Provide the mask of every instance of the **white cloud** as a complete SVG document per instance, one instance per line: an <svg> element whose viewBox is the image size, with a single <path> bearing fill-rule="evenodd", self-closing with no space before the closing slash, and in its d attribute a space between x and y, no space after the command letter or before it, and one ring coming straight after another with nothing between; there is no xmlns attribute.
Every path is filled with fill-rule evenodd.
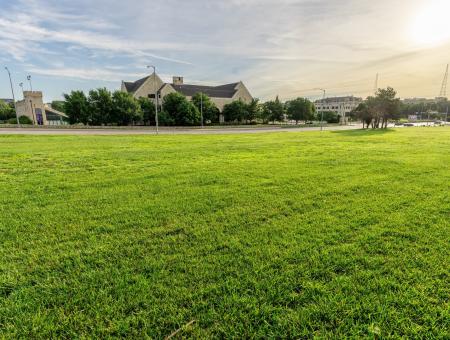
<svg viewBox="0 0 450 340"><path fill-rule="evenodd" d="M243 80L257 97L264 99L277 95L288 98L299 95L318 96L311 88L328 87L330 94L367 94L371 91L376 73L381 73L384 84L396 86L402 95L434 95L436 78L441 78L441 69L449 60L450 46L444 41L429 51L413 45L407 29L421 7L429 3L425 0L410 0L407 7L402 1L380 0L376 2L369 0L189 0L154 0L150 3L139 0L118 1L108 0L19 0L14 4L8 4L0 13L0 57L14 60L20 65L32 62L33 68L22 66L26 71L48 76L112 82L140 77L148 63L154 62L162 73L184 75L186 79L214 83L230 82Z"/></svg>

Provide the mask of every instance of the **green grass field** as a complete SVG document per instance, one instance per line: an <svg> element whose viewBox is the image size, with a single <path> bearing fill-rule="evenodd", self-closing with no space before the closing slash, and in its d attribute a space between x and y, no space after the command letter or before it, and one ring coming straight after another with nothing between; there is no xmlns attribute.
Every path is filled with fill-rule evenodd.
<svg viewBox="0 0 450 340"><path fill-rule="evenodd" d="M0 338L111 337L162 338L181 328L176 337L197 338L245 338L378 337L450 338L450 128L412 128L383 131L354 131L202 136L0 136Z"/></svg>

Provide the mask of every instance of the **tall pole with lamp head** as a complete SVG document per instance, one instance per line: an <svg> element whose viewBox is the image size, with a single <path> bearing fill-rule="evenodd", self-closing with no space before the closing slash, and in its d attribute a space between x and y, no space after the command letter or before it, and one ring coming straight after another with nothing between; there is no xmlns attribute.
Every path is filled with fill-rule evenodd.
<svg viewBox="0 0 450 340"><path fill-rule="evenodd" d="M157 93L156 74L156 67L152 65L150 65L146 67L148 68L152 68L153 69L154 79L154 89L155 107L155 116L156 130L156 134L159 134L159 129L158 110L158 97Z"/></svg>
<svg viewBox="0 0 450 340"><path fill-rule="evenodd" d="M31 75L28 75L27 78L28 82L29 80L30 88L31 92L33 92L33 90L31 80Z"/></svg>
<svg viewBox="0 0 450 340"><path fill-rule="evenodd" d="M11 75L9 70L8 67L5 66L5 70L8 72L10 83L12 94L14 107L15 109L17 125L20 127L20 124L17 110L17 106L16 104L14 91L13 86Z"/></svg>

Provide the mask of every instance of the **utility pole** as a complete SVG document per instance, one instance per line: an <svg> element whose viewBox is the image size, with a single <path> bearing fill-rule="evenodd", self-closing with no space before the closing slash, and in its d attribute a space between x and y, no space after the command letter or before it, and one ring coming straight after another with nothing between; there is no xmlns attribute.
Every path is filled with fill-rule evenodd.
<svg viewBox="0 0 450 340"><path fill-rule="evenodd" d="M8 72L10 83L12 94L14 107L15 109L17 125L20 127L19 117L18 116L17 107L15 99L14 91L13 86L11 75L9 70L8 67L5 66L5 70Z"/></svg>
<svg viewBox="0 0 450 340"><path fill-rule="evenodd" d="M154 87L155 105L155 115L156 131L157 136L159 133L159 129L158 110L158 97L157 93L156 74L156 67L152 65L150 65L146 67L148 68L152 68L153 69L154 81Z"/></svg>
<svg viewBox="0 0 450 340"><path fill-rule="evenodd" d="M444 77L441 88L440 95L439 97L442 98L446 98L447 93L447 89L448 77L449 64L447 64L446 70L444 76Z"/></svg>

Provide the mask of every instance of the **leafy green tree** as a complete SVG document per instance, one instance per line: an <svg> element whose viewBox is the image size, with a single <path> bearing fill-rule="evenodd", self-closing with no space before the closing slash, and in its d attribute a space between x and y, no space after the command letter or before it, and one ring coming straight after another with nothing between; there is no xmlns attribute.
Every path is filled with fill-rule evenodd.
<svg viewBox="0 0 450 340"><path fill-rule="evenodd" d="M33 123L33 121L27 116L20 116L19 119L19 123L23 125L32 125Z"/></svg>
<svg viewBox="0 0 450 340"><path fill-rule="evenodd" d="M353 110L353 113L357 119L361 120L363 123L363 128L367 127L368 128L371 123L373 119L373 115L367 104L367 102L362 102L364 103L359 104L357 108Z"/></svg>
<svg viewBox="0 0 450 340"><path fill-rule="evenodd" d="M339 114L333 111L324 111L323 114L323 121L329 123L338 123L339 121ZM317 120L319 120L319 122L322 118L322 113L320 112L321 113L317 113Z"/></svg>
<svg viewBox="0 0 450 340"><path fill-rule="evenodd" d="M219 120L219 115L220 113L214 102L211 101L210 97L205 94L201 93L196 93L192 98L192 102L200 113L203 106L203 116L204 122L205 122L209 121L213 123L217 123Z"/></svg>
<svg viewBox="0 0 450 340"><path fill-rule="evenodd" d="M90 111L89 120L89 124L92 125L97 126L110 123L116 120L111 117L113 109L112 96L110 91L105 88L101 88L90 91L88 100L89 104Z"/></svg>
<svg viewBox="0 0 450 340"><path fill-rule="evenodd" d="M238 101L234 101L224 106L222 113L226 122L243 122L249 116L248 111L248 107L243 101L239 100Z"/></svg>
<svg viewBox="0 0 450 340"><path fill-rule="evenodd" d="M131 94L120 91L115 91L112 96L112 109L110 115L109 114L110 120L106 123L113 123L124 126L141 122L143 118L143 114L139 103Z"/></svg>
<svg viewBox="0 0 450 340"><path fill-rule="evenodd" d="M396 92L393 88L389 87L385 89L379 89L374 97L372 96L368 97L363 104L359 105L355 112L356 116L364 122L368 128L370 123L373 128L386 128L390 119L399 119L402 113L400 100L396 96Z"/></svg>
<svg viewBox="0 0 450 340"><path fill-rule="evenodd" d="M260 116L261 108L261 106L258 99L254 98L247 106L247 114L245 118L245 119L247 122L251 122Z"/></svg>
<svg viewBox="0 0 450 340"><path fill-rule="evenodd" d="M314 112L315 114L315 108L312 102L305 98L297 98L286 103L286 109L287 115L290 120L294 120L297 125L299 121L312 121L315 117Z"/></svg>
<svg viewBox="0 0 450 340"><path fill-rule="evenodd" d="M170 122L175 125L184 126L192 126L200 124L200 114L198 110L194 104L186 99L182 94L175 92L176 93L171 93L164 97L163 104L163 112L167 115L166 119Z"/></svg>
<svg viewBox="0 0 450 340"><path fill-rule="evenodd" d="M141 97L138 101L142 112L143 114L143 119L144 125L154 125L156 124L155 115L156 110L155 109L155 105L150 99L145 97ZM159 119L160 124L161 123L161 119Z"/></svg>
<svg viewBox="0 0 450 340"><path fill-rule="evenodd" d="M10 119L15 118L15 112L13 107L3 101L0 100L0 121L6 121Z"/></svg>
<svg viewBox="0 0 450 340"><path fill-rule="evenodd" d="M273 121L274 123L277 121L284 121L284 118L285 110L284 106L279 99L278 95L275 100L264 103L262 113L262 118L264 123L268 123L269 121Z"/></svg>
<svg viewBox="0 0 450 340"><path fill-rule="evenodd" d="M87 125L89 122L90 109L88 100L86 96L83 91L73 91L69 94L64 94L65 101L64 104L64 111L67 115L70 124L76 124L81 123Z"/></svg>
<svg viewBox="0 0 450 340"><path fill-rule="evenodd" d="M380 122L382 128L387 128L389 120L399 119L400 113L400 99L396 98L396 91L391 87L384 89L379 89L376 94L374 102L374 109L376 113L376 119L380 119L376 121L375 128L379 128Z"/></svg>
<svg viewBox="0 0 450 340"><path fill-rule="evenodd" d="M65 105L64 101L54 101L56 100L52 101L51 106L54 109L61 112L64 112L64 105Z"/></svg>

